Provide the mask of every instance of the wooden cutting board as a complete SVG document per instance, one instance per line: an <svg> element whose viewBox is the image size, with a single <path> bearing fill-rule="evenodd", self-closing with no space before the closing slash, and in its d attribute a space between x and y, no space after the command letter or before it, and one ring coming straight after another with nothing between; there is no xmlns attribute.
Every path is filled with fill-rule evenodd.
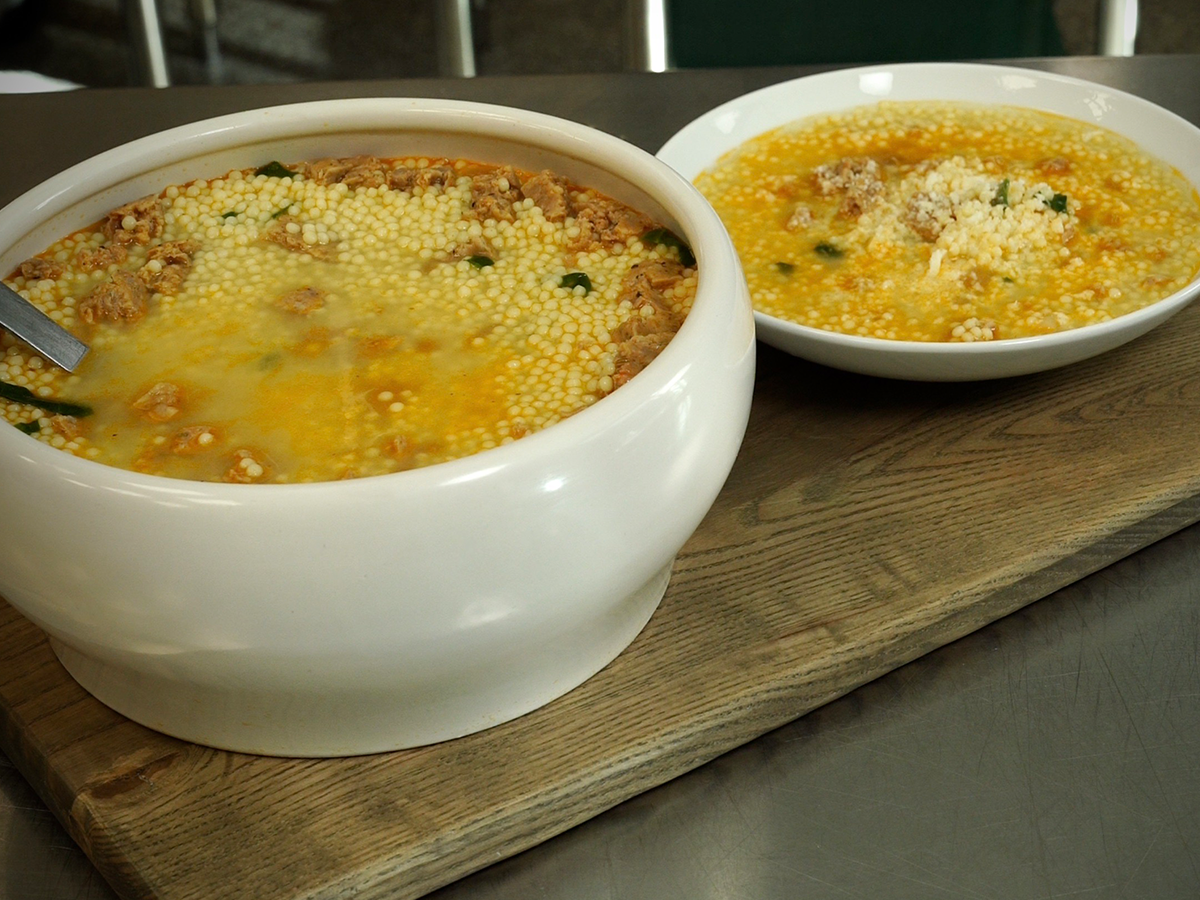
<svg viewBox="0 0 1200 900"><path fill-rule="evenodd" d="M71 682L38 630L0 602L0 743L113 886L123 897L172 900L414 897L538 843L910 661L1200 518L1200 305L1133 344L1067 370L993 383L939 386L890 382L833 372L761 347L759 378L747 441L722 495L679 557L662 607L632 646L591 681L539 711L483 733L427 748L366 757L322 761L261 758L207 749L153 733L108 710Z"/></svg>

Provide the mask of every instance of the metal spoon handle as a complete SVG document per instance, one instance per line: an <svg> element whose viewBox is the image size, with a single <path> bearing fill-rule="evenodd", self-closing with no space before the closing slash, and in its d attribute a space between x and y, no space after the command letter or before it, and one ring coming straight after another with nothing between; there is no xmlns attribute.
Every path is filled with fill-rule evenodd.
<svg viewBox="0 0 1200 900"><path fill-rule="evenodd" d="M0 281L0 324L31 346L44 356L67 371L73 371L88 351L88 347L5 284Z"/></svg>

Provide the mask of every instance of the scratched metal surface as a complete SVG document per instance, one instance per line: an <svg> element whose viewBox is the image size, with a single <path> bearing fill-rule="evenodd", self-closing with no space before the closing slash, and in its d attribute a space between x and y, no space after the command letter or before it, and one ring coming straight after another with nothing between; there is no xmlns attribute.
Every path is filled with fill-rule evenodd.
<svg viewBox="0 0 1200 900"><path fill-rule="evenodd" d="M560 837L439 891L430 900L702 900L706 898L971 898L1023 900L1064 897L1195 900L1200 891L1200 526L1193 526L672 782L621 805ZM538 108L586 121L653 149L682 124L712 104L784 76L758 71L650 76L556 77L405 83L412 93L451 95ZM26 130L8 153L27 163L20 173L0 166L0 202L76 160L148 129L145 113L160 126L245 106L322 96L394 92L399 83L192 90L182 110L174 93L104 92L53 103L87 105L97 127L64 142L52 123ZM0 755L0 900L113 900L114 895L6 758ZM1039 65L1134 91L1200 122L1200 56L1125 60L1067 59ZM0 97L5 119L26 121L46 100Z"/></svg>
<svg viewBox="0 0 1200 900"><path fill-rule="evenodd" d="M1200 526L1194 526L1000 621L912 663L663 787L642 795L566 835L431 895L430 900L612 900L696 900L700 898L843 900L847 898L1021 900L1064 898L1195 900L1200 894Z"/></svg>
<svg viewBox="0 0 1200 900"><path fill-rule="evenodd" d="M697 900L701 898L842 898L1032 900L1067 897L1192 900L1200 895L1200 530L1195 525L684 776L616 808L566 834L433 894L429 900ZM0 897L10 900L111 900L115 897L7 760L0 756Z"/></svg>

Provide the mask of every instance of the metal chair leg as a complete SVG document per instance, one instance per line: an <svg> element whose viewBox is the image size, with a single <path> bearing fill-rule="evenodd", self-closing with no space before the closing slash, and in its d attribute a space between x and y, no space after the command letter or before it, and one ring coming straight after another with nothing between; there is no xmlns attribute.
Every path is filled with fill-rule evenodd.
<svg viewBox="0 0 1200 900"><path fill-rule="evenodd" d="M668 69L668 41L666 17L666 0L627 0L626 6L627 22L626 63L629 68L640 71L663 72Z"/></svg>
<svg viewBox="0 0 1200 900"><path fill-rule="evenodd" d="M211 84L221 84L224 80L223 60L220 49L217 30L218 18L215 0L190 0L190 11L193 24L199 29L203 46L207 81Z"/></svg>
<svg viewBox="0 0 1200 900"><path fill-rule="evenodd" d="M1133 56L1135 52L1135 44L1138 27L1139 4L1137 0L1101 0L1098 33L1098 53L1107 56Z"/></svg>
<svg viewBox="0 0 1200 900"><path fill-rule="evenodd" d="M470 0L436 0L436 13L438 67L441 75L456 77L474 77L476 72Z"/></svg>
<svg viewBox="0 0 1200 900"><path fill-rule="evenodd" d="M125 0L124 4L132 55L137 78L145 84L155 87L166 87L171 84L166 61L166 55L161 25L155 0Z"/></svg>

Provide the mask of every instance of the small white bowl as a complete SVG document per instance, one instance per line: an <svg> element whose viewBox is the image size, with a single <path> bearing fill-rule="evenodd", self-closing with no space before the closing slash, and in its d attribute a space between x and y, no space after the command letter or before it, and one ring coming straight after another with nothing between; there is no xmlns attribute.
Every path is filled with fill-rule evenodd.
<svg viewBox="0 0 1200 900"><path fill-rule="evenodd" d="M887 100L937 100L1003 104L1048 111L1097 124L1135 140L1144 150L1175 167L1195 185L1200 185L1200 129L1182 118L1139 97L1079 79L1027 69L987 64L913 63L843 69L787 81L738 97L696 118L667 141L657 155L684 176L693 180L726 153L753 137L802 118ZM875 339L820 330L755 311L759 339L770 345L808 360L859 373L911 380L968 381L1027 374L1081 361L1135 339L1185 307L1200 293L1200 277L1162 301L1109 321L1043 336L970 343L940 343Z"/></svg>
<svg viewBox="0 0 1200 900"><path fill-rule="evenodd" d="M215 747L273 755L338 757L437 742L486 728L543 705L598 672L640 632L665 591L674 556L708 510L732 466L747 422L754 371L754 328L745 281L724 227L698 192L662 162L621 140L574 123L513 109L458 102L387 98L317 102L249 111L168 130L99 155L39 185L0 212L0 267L9 272L23 259L120 204L171 185L263 162L361 154L442 156L508 163L534 171L547 167L641 209L680 234L693 247L701 273L694 308L664 352L628 384L571 418L513 444L432 467L359 480L299 485L231 485L173 480L106 467L51 448L9 427L0 427L0 594L47 633L61 662L88 691L119 712L156 730Z"/></svg>

